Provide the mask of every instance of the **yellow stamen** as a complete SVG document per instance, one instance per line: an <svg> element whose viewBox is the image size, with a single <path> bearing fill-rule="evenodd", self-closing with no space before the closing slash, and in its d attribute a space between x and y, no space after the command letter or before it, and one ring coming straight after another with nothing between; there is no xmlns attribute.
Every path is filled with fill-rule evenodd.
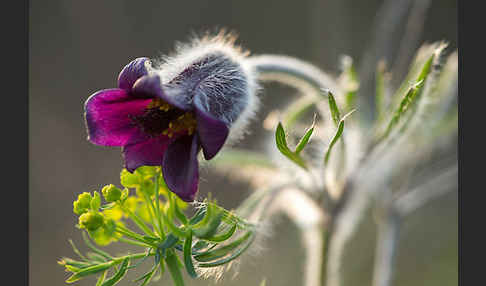
<svg viewBox="0 0 486 286"><path fill-rule="evenodd" d="M168 129L164 130L162 134L167 135L170 139L175 133L179 133L187 130L188 134L188 135L192 135L194 133L197 121L196 120L193 114L188 112L189 113L185 113L177 118L177 119L170 122L169 125Z"/></svg>
<svg viewBox="0 0 486 286"><path fill-rule="evenodd" d="M149 109L155 108L159 108L161 110L166 112L171 109L171 106L163 100L159 98L156 98L152 100L147 107Z"/></svg>

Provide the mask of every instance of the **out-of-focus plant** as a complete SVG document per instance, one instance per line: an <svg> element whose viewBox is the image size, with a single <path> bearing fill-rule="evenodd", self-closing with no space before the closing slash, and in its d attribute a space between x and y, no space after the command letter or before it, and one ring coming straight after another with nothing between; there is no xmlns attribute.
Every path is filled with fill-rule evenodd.
<svg viewBox="0 0 486 286"><path fill-rule="evenodd" d="M169 75L181 74L190 79L165 83L148 97L146 113L132 117L152 136L166 136L165 128L177 117L166 115L167 111L180 109L197 119L180 125L192 138L183 144L191 155L178 157L191 163L178 163L176 154L170 148L155 154L139 149L135 166L121 172L121 188L109 184L99 192L80 194L73 205L73 212L79 216L78 226L91 252L84 255L72 244L79 259L64 258L59 262L73 275L66 280L69 284L89 275L98 275L97 285L115 285L131 269L147 259L153 260L152 268L136 280L145 285L168 269L176 285L183 285L183 269L192 277L205 277L222 271L206 271L210 268L222 269L248 250L257 236L259 224L279 213L285 213L299 226L305 243L306 255L304 285L342 286L343 252L368 208L372 208L377 215L378 231L373 279L373 286L390 286L393 278L395 255L401 223L405 217L431 200L456 188L457 160L453 151L457 134L457 52L447 52L447 44L443 42L422 45L417 51L404 78L398 78L377 53L388 47L379 47L383 39L378 33L374 56L365 58L363 67L357 68L349 56L343 57L341 74L337 76L327 74L312 64L290 57L275 55L247 55L235 58L245 72L238 75L238 65L225 65L213 68L212 57L204 58L205 53L219 57L219 53L206 53L209 49L198 51L198 61L188 69L170 70ZM246 92L241 80L231 87L225 87L235 78L252 81L252 92L258 89L256 82L275 81L297 89L303 95L289 104L287 108L270 112L263 124L270 132L266 153L222 146L231 130L245 106L245 96L241 102L224 100L231 93ZM235 211L227 211L210 198L193 202L197 188L197 155L202 147L207 162L203 162L210 168L248 181L255 190ZM95 246L90 240L101 246L115 242L131 244L142 248L142 252L115 257ZM220 35L210 40L227 48L234 44ZM147 99L130 88L142 85L130 77L130 87L126 92ZM201 82L206 82L201 94L184 95L193 91ZM254 112L258 101L253 98L252 109L245 114L244 124ZM178 140L164 138L159 145L172 144ZM188 107L179 105L178 96L184 96ZM191 77L209 63L209 67L199 76ZM192 61L189 56L179 61L186 64ZM190 207L195 209L193 216L187 216ZM158 120L163 117L164 124L153 125ZM127 166L131 164L130 156L125 156ZM190 47L197 50L199 41ZM183 48L179 51L182 56L187 50ZM183 81L184 88L176 88ZM172 62L168 57L165 67ZM164 156L174 156L167 161ZM238 138L245 132L238 131ZM177 167L163 165L172 163Z"/></svg>

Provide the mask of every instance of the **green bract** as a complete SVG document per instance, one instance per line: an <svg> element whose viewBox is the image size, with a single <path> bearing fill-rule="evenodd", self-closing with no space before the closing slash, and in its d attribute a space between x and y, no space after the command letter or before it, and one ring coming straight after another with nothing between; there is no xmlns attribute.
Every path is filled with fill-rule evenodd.
<svg viewBox="0 0 486 286"><path fill-rule="evenodd" d="M79 224L81 228L84 228L90 231L92 231L96 230L101 227L104 223L104 218L102 214L98 212L93 211L89 211L87 212L82 214L79 218Z"/></svg>
<svg viewBox="0 0 486 286"><path fill-rule="evenodd" d="M102 189L102 193L104 197L107 202L114 202L120 199L122 194L122 191L118 188L112 184L108 185L107 185Z"/></svg>
<svg viewBox="0 0 486 286"><path fill-rule="evenodd" d="M81 215L86 212L90 209L90 204L92 199L91 195L87 192L84 192L78 196L78 200L74 201L73 204L73 212L78 215Z"/></svg>

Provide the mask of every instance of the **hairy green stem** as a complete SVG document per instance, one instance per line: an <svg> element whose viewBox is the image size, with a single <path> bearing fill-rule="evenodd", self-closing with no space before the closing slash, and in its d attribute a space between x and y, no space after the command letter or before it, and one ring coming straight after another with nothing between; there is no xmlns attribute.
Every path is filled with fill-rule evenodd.
<svg viewBox="0 0 486 286"><path fill-rule="evenodd" d="M329 231L329 227L328 227L323 230L322 235L322 249L321 247L322 253L321 268L320 285L324 286L326 283L327 276L326 278L327 269L328 255L329 239L331 232Z"/></svg>

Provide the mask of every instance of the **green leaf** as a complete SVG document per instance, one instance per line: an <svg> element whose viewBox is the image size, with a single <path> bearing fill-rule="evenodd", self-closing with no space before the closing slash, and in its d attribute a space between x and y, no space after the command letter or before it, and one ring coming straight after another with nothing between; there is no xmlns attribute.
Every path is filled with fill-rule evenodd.
<svg viewBox="0 0 486 286"><path fill-rule="evenodd" d="M160 249L168 249L173 247L179 240L179 238L173 234L171 233L169 233L166 238L159 246Z"/></svg>
<svg viewBox="0 0 486 286"><path fill-rule="evenodd" d="M235 222L226 232L206 238L204 239L213 242L221 242L225 241L231 237L234 233L236 231L237 225Z"/></svg>
<svg viewBox="0 0 486 286"><path fill-rule="evenodd" d="M83 260L85 261L89 261L86 257L81 254L81 253L75 245L73 241L71 240L73 239L68 239L69 242L72 247L74 252Z"/></svg>
<svg viewBox="0 0 486 286"><path fill-rule="evenodd" d="M184 255L184 262L188 273L192 278L196 278L198 276L194 268L194 266L192 260L192 232L190 229L184 243L184 251L183 249Z"/></svg>
<svg viewBox="0 0 486 286"><path fill-rule="evenodd" d="M333 94L329 91L328 93L328 97L329 107L331 112L331 116L336 126L339 124L341 118L340 117L340 113L338 107L334 98Z"/></svg>
<svg viewBox="0 0 486 286"><path fill-rule="evenodd" d="M113 266L115 263L112 261L108 262L98 264L84 268L79 271L75 273L64 282L68 283L72 283L81 279L87 276L101 272L106 270Z"/></svg>
<svg viewBox="0 0 486 286"><path fill-rule="evenodd" d="M251 245L254 240L256 235L252 232L248 232L250 233L249 239L247 239L246 244L242 247L238 249L229 256L224 258L223 259L211 262L203 263L199 263L198 266L201 267L214 267L222 265L228 263L237 258Z"/></svg>
<svg viewBox="0 0 486 286"><path fill-rule="evenodd" d="M209 243L206 241L200 240L196 242L193 247L193 251L198 251L209 246Z"/></svg>
<svg viewBox="0 0 486 286"><path fill-rule="evenodd" d="M301 167L307 170L307 167L305 163L301 157L297 154L290 150L287 144L285 131L284 130L282 125L279 121L276 131L275 135L277 148L278 148L281 153L289 159Z"/></svg>
<svg viewBox="0 0 486 286"><path fill-rule="evenodd" d="M161 216L169 229L174 235L182 239L186 238L187 230L185 226L178 227L174 222L175 222L174 216L175 214L173 210L173 206L169 206L167 210L166 214L163 212L161 212Z"/></svg>
<svg viewBox="0 0 486 286"><path fill-rule="evenodd" d="M212 236L216 231L218 227L221 223L223 216L223 212L215 207L213 203L209 203L205 218L206 218L207 216L208 220L203 219L201 222L206 222L202 224L196 224L192 229L192 233L199 238L206 238Z"/></svg>
<svg viewBox="0 0 486 286"><path fill-rule="evenodd" d="M202 207L200 208L199 208L191 219L190 218L189 224L192 225L196 224L202 220L205 216L207 208L206 207Z"/></svg>
<svg viewBox="0 0 486 286"><path fill-rule="evenodd" d="M299 142L296 148L295 153L298 155L305 147L309 141L312 134L314 130L316 116L314 116L314 118L313 122L311 126L306 132Z"/></svg>
<svg viewBox="0 0 486 286"><path fill-rule="evenodd" d="M184 283L181 271L180 271L178 258L172 250L169 250L165 261L168 267L168 269L175 284L175 286L184 286Z"/></svg>
<svg viewBox="0 0 486 286"><path fill-rule="evenodd" d="M102 286L111 286L116 284L124 277L127 272L130 260L127 256L122 262L121 266L120 266L118 271L110 278L104 282L103 282Z"/></svg>
<svg viewBox="0 0 486 286"><path fill-rule="evenodd" d="M347 117L352 113L355 111L353 110L352 110L344 116L341 119L338 125L338 128L330 143L326 153L325 156L325 163L327 164L329 160L331 153L332 149L336 142L340 139L344 129L344 122Z"/></svg>
<svg viewBox="0 0 486 286"><path fill-rule="evenodd" d="M83 239L86 245L92 250L96 253L106 258L107 259L112 260L113 258L112 256L105 252L97 248L93 245L89 239L87 234L85 233L87 232L82 232Z"/></svg>
<svg viewBox="0 0 486 286"><path fill-rule="evenodd" d="M104 282L108 272L107 270L103 272L98 279L95 286L101 286L103 282Z"/></svg>
<svg viewBox="0 0 486 286"><path fill-rule="evenodd" d="M347 55L341 58L341 64L343 68L343 72L340 78L344 79L344 84L343 89L345 92L345 104L346 110L352 110L355 106L356 93L359 86L359 82L357 73L351 57Z"/></svg>
<svg viewBox="0 0 486 286"><path fill-rule="evenodd" d="M195 259L200 262L207 262L227 255L233 250L249 239L251 236L252 238L253 232L249 232L230 243L226 245L218 247L218 248L195 255L194 256Z"/></svg>
<svg viewBox="0 0 486 286"><path fill-rule="evenodd" d="M188 223L188 220L184 213L180 210L176 202L176 198L175 195L170 192L169 195L170 200L169 211L172 211L174 215L178 218L181 223L185 225Z"/></svg>
<svg viewBox="0 0 486 286"><path fill-rule="evenodd" d="M101 205L101 199L100 194L96 191L94 191L93 199L92 200L91 199L90 206L93 211L98 211Z"/></svg>
<svg viewBox="0 0 486 286"><path fill-rule="evenodd" d="M79 268L85 268L93 265L93 263L91 262L83 262L79 261L64 257L64 258L57 263L64 266L71 265L69 266L73 266Z"/></svg>
<svg viewBox="0 0 486 286"><path fill-rule="evenodd" d="M426 62L424 63L420 72L414 84L410 87L405 95L400 102L397 108L394 112L392 118L389 123L384 133L380 139L380 141L384 139L389 136L389 135L398 124L400 120L407 111L411 110L415 106L418 99L419 99L426 81L431 72L434 61L440 56L443 50L447 46L444 44L440 44L433 52L428 58ZM405 130L407 121L406 121L404 126L400 129Z"/></svg>
<svg viewBox="0 0 486 286"><path fill-rule="evenodd" d="M152 279L157 271L158 267L159 267L159 263L156 263L151 270L140 277L132 281L133 282L137 282L143 280L144 280L140 286L144 286L148 284Z"/></svg>
<svg viewBox="0 0 486 286"><path fill-rule="evenodd" d="M102 256L96 253L90 252L89 252L85 255L87 255L89 259L99 262L106 262L106 259Z"/></svg>

